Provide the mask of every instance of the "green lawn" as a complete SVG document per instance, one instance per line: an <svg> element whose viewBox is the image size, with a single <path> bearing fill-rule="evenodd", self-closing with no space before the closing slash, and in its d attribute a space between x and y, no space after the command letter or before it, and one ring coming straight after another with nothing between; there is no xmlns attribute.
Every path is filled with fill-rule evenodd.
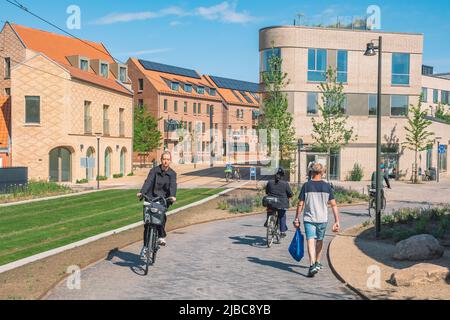
<svg viewBox="0 0 450 320"><path fill-rule="evenodd" d="M137 190L108 190L89 194L0 208L0 265L21 259L39 253L72 243L92 236L138 222L142 220L142 203L138 202L136 196ZM176 204L170 210L181 207L219 193L225 189L183 189L178 191Z"/></svg>

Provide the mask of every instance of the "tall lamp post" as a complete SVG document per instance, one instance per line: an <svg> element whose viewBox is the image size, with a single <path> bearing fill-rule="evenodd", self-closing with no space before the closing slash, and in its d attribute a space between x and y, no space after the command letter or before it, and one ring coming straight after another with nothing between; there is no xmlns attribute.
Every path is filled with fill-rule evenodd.
<svg viewBox="0 0 450 320"><path fill-rule="evenodd" d="M103 133L95 133L95 135L97 139L97 188L99 191L100 187L100 138L102 134Z"/></svg>
<svg viewBox="0 0 450 320"><path fill-rule="evenodd" d="M440 140L443 138L441 137L436 137L437 149L437 157L436 174L436 182L439 183L440 181L440 161L441 157L440 148Z"/></svg>
<svg viewBox="0 0 450 320"><path fill-rule="evenodd" d="M301 152L303 145L303 139L299 139L298 142L298 176L298 186L300 189L301 181Z"/></svg>
<svg viewBox="0 0 450 320"><path fill-rule="evenodd" d="M367 44L366 50L364 54L366 56L374 56L378 53L378 78L377 101L377 131L376 154L376 237L379 238L381 230L381 190L382 184L380 163L381 165L381 107L382 75L382 38L381 35L378 39L378 47L373 42L373 41Z"/></svg>

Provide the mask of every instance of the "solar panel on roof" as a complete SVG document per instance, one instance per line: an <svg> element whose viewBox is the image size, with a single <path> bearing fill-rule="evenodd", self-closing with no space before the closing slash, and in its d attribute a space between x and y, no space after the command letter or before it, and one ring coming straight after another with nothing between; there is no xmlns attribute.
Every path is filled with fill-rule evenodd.
<svg viewBox="0 0 450 320"><path fill-rule="evenodd" d="M150 70L155 71L166 73L183 76L199 79L201 79L200 75L194 70L177 67L148 61L144 60L138 60L141 64L146 70Z"/></svg>
<svg viewBox="0 0 450 320"><path fill-rule="evenodd" d="M221 88L234 90L251 92L258 93L259 91L259 85L255 83L237 80L219 77L215 76L211 76L211 79L215 82L217 86Z"/></svg>

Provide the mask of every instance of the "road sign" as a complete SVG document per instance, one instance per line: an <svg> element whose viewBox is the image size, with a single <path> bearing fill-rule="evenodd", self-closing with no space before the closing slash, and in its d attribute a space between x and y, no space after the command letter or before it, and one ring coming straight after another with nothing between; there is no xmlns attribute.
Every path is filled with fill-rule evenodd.
<svg viewBox="0 0 450 320"><path fill-rule="evenodd" d="M256 173L256 167L251 167L250 170L250 178L254 178L252 177L256 178L257 174Z"/></svg>
<svg viewBox="0 0 450 320"><path fill-rule="evenodd" d="M444 154L446 153L447 147L446 145L439 145L439 154Z"/></svg>

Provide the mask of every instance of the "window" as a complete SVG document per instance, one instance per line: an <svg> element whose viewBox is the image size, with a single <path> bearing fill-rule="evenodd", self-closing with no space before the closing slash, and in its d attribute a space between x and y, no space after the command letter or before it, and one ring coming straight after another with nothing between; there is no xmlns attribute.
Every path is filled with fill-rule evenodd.
<svg viewBox="0 0 450 320"><path fill-rule="evenodd" d="M439 103L439 90L435 89L433 89L433 103Z"/></svg>
<svg viewBox="0 0 450 320"><path fill-rule="evenodd" d="M121 108L119 110L119 135L122 137L126 136L125 135L125 129L124 114L124 110L125 109Z"/></svg>
<svg viewBox="0 0 450 320"><path fill-rule="evenodd" d="M4 77L8 79L10 78L11 74L11 60L8 56L6 59L5 57L5 68L4 73L5 71Z"/></svg>
<svg viewBox="0 0 450 320"><path fill-rule="evenodd" d="M7 96L11 96L11 88L5 88L5 95Z"/></svg>
<svg viewBox="0 0 450 320"><path fill-rule="evenodd" d="M202 123L202 133L204 134L206 131L206 125L203 121Z"/></svg>
<svg viewBox="0 0 450 320"><path fill-rule="evenodd" d="M216 96L216 89L214 88L210 88L209 92L211 96Z"/></svg>
<svg viewBox="0 0 450 320"><path fill-rule="evenodd" d="M164 111L167 112L168 110L168 100L166 99L164 99Z"/></svg>
<svg viewBox="0 0 450 320"><path fill-rule="evenodd" d="M192 132L192 122L189 122L188 128L189 132Z"/></svg>
<svg viewBox="0 0 450 320"><path fill-rule="evenodd" d="M438 157L439 163L439 170L442 172L447 172L447 164L448 150L448 146L446 145L444 145L445 151L443 154L439 154L439 159Z"/></svg>
<svg viewBox="0 0 450 320"><path fill-rule="evenodd" d="M80 69L84 71L88 71L89 67L89 63L88 60L84 59L80 59Z"/></svg>
<svg viewBox="0 0 450 320"><path fill-rule="evenodd" d="M127 82L127 68L125 67L120 67L119 74L119 81L125 83L123 82Z"/></svg>
<svg viewBox="0 0 450 320"><path fill-rule="evenodd" d="M270 72L270 66L269 61L270 63L270 58L273 56L277 57L281 57L281 49L279 48L271 48L263 51L262 58L263 65L262 66L262 71L265 72Z"/></svg>
<svg viewBox="0 0 450 320"><path fill-rule="evenodd" d="M108 78L108 66L109 68L108 64L102 63L101 63L100 67L100 71L101 75L105 78Z"/></svg>
<svg viewBox="0 0 450 320"><path fill-rule="evenodd" d="M344 94L344 99L342 105L342 111L345 115L347 113L348 107L348 95L346 94Z"/></svg>
<svg viewBox="0 0 450 320"><path fill-rule="evenodd" d="M244 98L248 103L253 103L253 102L250 97L246 94L247 93L243 91L239 91Z"/></svg>
<svg viewBox="0 0 450 320"><path fill-rule="evenodd" d="M442 90L441 93L441 103L444 104L450 104L450 92L448 91L446 91Z"/></svg>
<svg viewBox="0 0 450 320"><path fill-rule="evenodd" d="M84 104L84 130L85 134L89 134L92 133L92 127L91 108L91 102L89 101L85 101Z"/></svg>
<svg viewBox="0 0 450 320"><path fill-rule="evenodd" d="M236 118L239 119L240 117L240 111L238 108L236 111Z"/></svg>
<svg viewBox="0 0 450 320"><path fill-rule="evenodd" d="M428 102L428 89L426 88L422 88L422 102Z"/></svg>
<svg viewBox="0 0 450 320"><path fill-rule="evenodd" d="M348 75L348 51L337 50L337 80L338 82L347 83L348 78L347 73Z"/></svg>
<svg viewBox="0 0 450 320"><path fill-rule="evenodd" d="M104 135L108 135L110 134L109 125L109 106L105 105L103 107L103 131Z"/></svg>
<svg viewBox="0 0 450 320"><path fill-rule="evenodd" d="M204 94L204 89L205 91L204 87L200 86L198 86L197 89L197 93L200 94Z"/></svg>
<svg viewBox="0 0 450 320"><path fill-rule="evenodd" d="M179 83L177 82L171 82L171 90L176 91L180 90L179 89Z"/></svg>
<svg viewBox="0 0 450 320"><path fill-rule="evenodd" d="M144 89L144 79L138 79L138 91L142 92Z"/></svg>
<svg viewBox="0 0 450 320"><path fill-rule="evenodd" d="M232 90L232 92L237 99L241 102L243 102L243 101L240 97L236 92L237 91Z"/></svg>
<svg viewBox="0 0 450 320"><path fill-rule="evenodd" d="M192 85L188 84L184 84L184 91L190 93L192 92Z"/></svg>
<svg viewBox="0 0 450 320"><path fill-rule="evenodd" d="M201 105L202 104L198 103L198 108L197 113L200 114L201 114Z"/></svg>
<svg viewBox="0 0 450 320"><path fill-rule="evenodd" d="M188 102L184 102L184 113L187 113L188 111Z"/></svg>
<svg viewBox="0 0 450 320"><path fill-rule="evenodd" d="M310 115L316 115L318 111L317 109L318 95L317 93L313 92L308 92L307 95L307 114Z"/></svg>
<svg viewBox="0 0 450 320"><path fill-rule="evenodd" d="M373 94L369 94L368 99L368 104L369 116L376 116L377 114L377 102L378 98L377 95Z"/></svg>
<svg viewBox="0 0 450 320"><path fill-rule="evenodd" d="M392 53L392 85L409 85L410 81L410 54L404 53Z"/></svg>
<svg viewBox="0 0 450 320"><path fill-rule="evenodd" d="M39 124L40 122L40 97L38 96L26 96L25 99L25 104L26 108L25 113L25 121L26 123L35 124Z"/></svg>
<svg viewBox="0 0 450 320"><path fill-rule="evenodd" d="M408 111L409 97L405 95L392 95L391 98L391 116L406 116L408 115Z"/></svg>
<svg viewBox="0 0 450 320"><path fill-rule="evenodd" d="M178 102L176 99L174 102L174 112L177 113L178 111Z"/></svg>
<svg viewBox="0 0 450 320"><path fill-rule="evenodd" d="M326 75L327 55L327 51L324 49L308 49L308 81L317 82L322 82L326 81Z"/></svg>
<svg viewBox="0 0 450 320"><path fill-rule="evenodd" d="M193 113L196 114L197 112L197 103L194 103L193 106Z"/></svg>

